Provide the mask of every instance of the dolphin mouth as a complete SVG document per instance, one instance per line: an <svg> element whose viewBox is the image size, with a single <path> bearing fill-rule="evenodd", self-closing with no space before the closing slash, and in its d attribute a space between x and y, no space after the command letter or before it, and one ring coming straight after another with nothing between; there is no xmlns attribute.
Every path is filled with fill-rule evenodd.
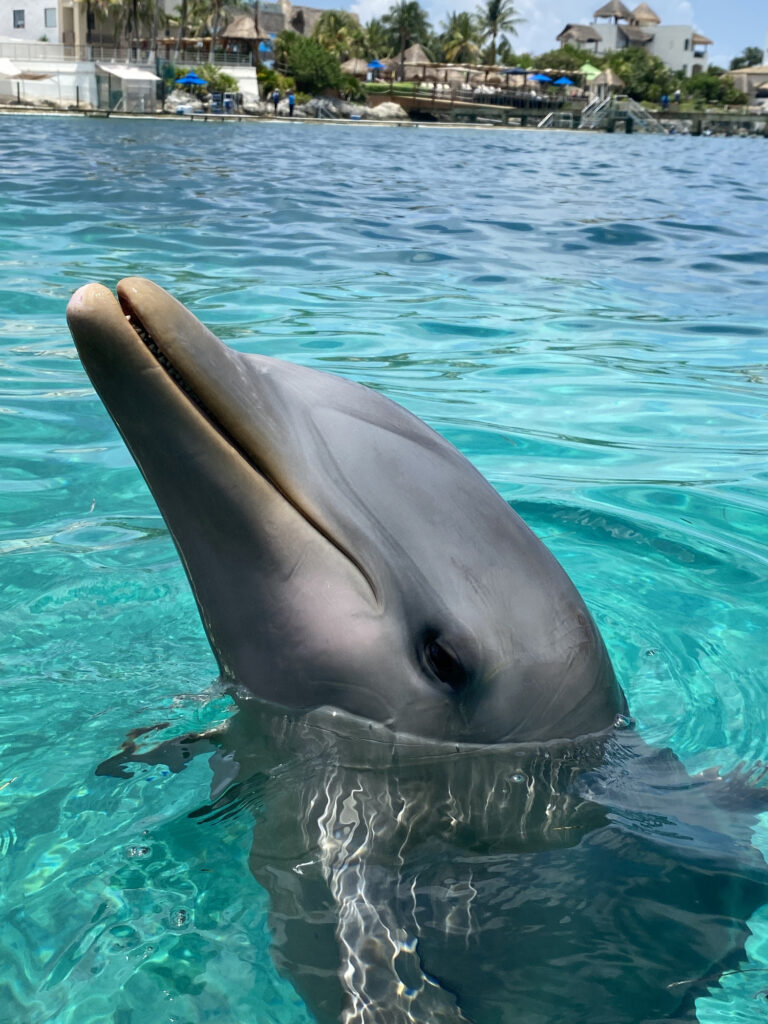
<svg viewBox="0 0 768 1024"><path fill-rule="evenodd" d="M140 465L143 461L134 449L130 427L115 408L110 396L115 379L121 374L121 351L126 352L126 362L131 358L130 349L143 349L174 390L164 399L170 410L173 395L178 396L232 452L356 569L370 588L374 602L378 602L377 588L371 574L329 524L323 523L322 509L312 510L302 499L294 480L284 479L269 466L269 457L260 457L258 439L259 429L247 430L248 409L232 409L232 395L241 376L240 354L219 340L179 303L157 286L143 279L129 278L117 282L116 298L100 286L86 286L75 293L68 308L68 320L82 360L98 392ZM94 336L99 348L115 348L115 356L105 381L102 372L92 373ZM94 308L87 291L93 287L108 294L112 302L103 309ZM184 322L174 322L174 311L184 316ZM119 334L120 340L110 345L110 336ZM137 307L148 306L146 314Z"/></svg>

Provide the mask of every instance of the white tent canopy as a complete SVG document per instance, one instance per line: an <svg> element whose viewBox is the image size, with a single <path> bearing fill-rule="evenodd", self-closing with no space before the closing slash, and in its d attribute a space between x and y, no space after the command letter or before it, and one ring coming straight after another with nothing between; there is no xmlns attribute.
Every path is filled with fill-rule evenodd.
<svg viewBox="0 0 768 1024"><path fill-rule="evenodd" d="M11 59L0 57L0 79L29 80L40 80L53 77L51 73L22 71Z"/></svg>
<svg viewBox="0 0 768 1024"><path fill-rule="evenodd" d="M98 70L116 77L124 81L139 82L152 82L161 80L158 76L147 70L128 65L114 64L96 64Z"/></svg>

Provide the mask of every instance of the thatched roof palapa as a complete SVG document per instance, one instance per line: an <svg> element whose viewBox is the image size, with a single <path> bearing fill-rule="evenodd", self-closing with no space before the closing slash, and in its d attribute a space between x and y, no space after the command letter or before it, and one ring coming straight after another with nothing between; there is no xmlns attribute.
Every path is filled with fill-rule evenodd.
<svg viewBox="0 0 768 1024"><path fill-rule="evenodd" d="M270 37L263 32L257 31L252 14L243 14L233 19L220 34L221 38L237 40L265 40Z"/></svg>
<svg viewBox="0 0 768 1024"><path fill-rule="evenodd" d="M650 25L655 24L657 25L661 23L661 19L650 7L644 0L631 13L631 17L633 22L638 25Z"/></svg>
<svg viewBox="0 0 768 1024"><path fill-rule="evenodd" d="M362 58L351 58L340 65L342 72L353 75L366 77L368 71L368 62Z"/></svg>
<svg viewBox="0 0 768 1024"><path fill-rule="evenodd" d="M626 25L622 24L618 28L631 43L643 44L651 40L654 36L635 25Z"/></svg>
<svg viewBox="0 0 768 1024"><path fill-rule="evenodd" d="M699 45L713 45L713 41L705 36L697 33L693 33L692 40L694 46Z"/></svg>
<svg viewBox="0 0 768 1024"><path fill-rule="evenodd" d="M603 71L589 82L591 86L604 85L613 88L619 88L624 87L625 83L616 72L609 68Z"/></svg>
<svg viewBox="0 0 768 1024"><path fill-rule="evenodd" d="M608 0L610 1L594 13L594 18L613 18L617 20L622 19L628 21L633 17L627 7L619 0Z"/></svg>
<svg viewBox="0 0 768 1024"><path fill-rule="evenodd" d="M391 58L393 62L398 64L402 63L411 64L431 65L433 62L421 45L417 43L409 47L403 52L395 57Z"/></svg>
<svg viewBox="0 0 768 1024"><path fill-rule="evenodd" d="M603 40L600 32L593 26L588 26L571 24L567 24L565 28L556 38L558 42L564 43L568 42L581 43L599 43Z"/></svg>

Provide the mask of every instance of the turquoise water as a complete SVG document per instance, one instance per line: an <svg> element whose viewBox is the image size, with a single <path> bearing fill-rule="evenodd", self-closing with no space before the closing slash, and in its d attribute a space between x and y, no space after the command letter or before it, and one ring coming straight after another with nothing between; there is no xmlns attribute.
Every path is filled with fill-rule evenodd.
<svg viewBox="0 0 768 1024"><path fill-rule="evenodd" d="M178 776L158 769L122 782L93 775L131 728L169 719L182 730L224 720L230 708L210 690L216 671L183 573L156 507L78 361L64 323L64 306L78 284L141 273L167 287L230 344L351 376L407 405L465 452L557 554L587 600L602 630L639 727L651 743L671 746L691 771L768 758L768 551L766 457L768 450L768 161L763 140L579 136L574 134L288 125L205 125L4 117L0 142L0 319L2 323L0 477L0 750L0 1020L12 1022L306 1022L310 1017L270 959L266 897L247 869L253 820L246 813L202 825L187 815L206 802L210 775L203 758ZM768 973L736 974L697 1007L702 1024L768 1020ZM768 908L751 920L750 966L768 968ZM754 840L768 852L768 823Z"/></svg>

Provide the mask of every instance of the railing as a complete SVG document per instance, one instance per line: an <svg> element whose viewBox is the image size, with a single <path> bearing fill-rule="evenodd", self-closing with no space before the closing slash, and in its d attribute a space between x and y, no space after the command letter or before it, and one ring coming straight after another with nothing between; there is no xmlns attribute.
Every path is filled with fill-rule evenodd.
<svg viewBox="0 0 768 1024"><path fill-rule="evenodd" d="M210 62L217 66L253 66L254 62L252 52L234 52L217 49L214 52L212 61L209 60L209 54L208 43L199 48L186 48L178 50L172 45L159 47L158 54L165 59L172 60L175 64L196 66Z"/></svg>
<svg viewBox="0 0 768 1024"><path fill-rule="evenodd" d="M551 111L538 123L537 128L574 128L574 115L569 111Z"/></svg>
<svg viewBox="0 0 768 1024"><path fill-rule="evenodd" d="M0 42L0 56L21 62L33 60L44 61L100 62L149 65L154 62L155 54L151 49L134 46L116 46L97 43L77 46L64 43L59 44L36 42ZM196 66L210 61L208 43L204 43L198 47L177 50L173 44L159 44L157 54L162 58L172 60L175 64ZM252 52L233 52L217 48L214 52L212 63L218 66L252 66L254 62Z"/></svg>
<svg viewBox="0 0 768 1024"><path fill-rule="evenodd" d="M138 47L117 47L109 45L93 44L79 46L37 42L0 42L0 56L22 62L31 60L54 61L130 63L145 65L154 62L154 55L151 50Z"/></svg>
<svg viewBox="0 0 768 1024"><path fill-rule="evenodd" d="M667 134L666 129L640 104L627 96L615 95L610 95L604 99L592 101L582 112L580 128L597 129L605 127L612 131L611 124L619 119L632 122L632 127L650 133Z"/></svg>
<svg viewBox="0 0 768 1024"><path fill-rule="evenodd" d="M464 85L433 84L416 82L410 83L400 83L383 84L384 88L370 90L372 95L386 95L396 102L401 97L417 99L423 101L424 107L464 104L491 105L521 110L537 112L562 109L567 102L568 107L578 112L584 101L580 98L566 98L560 94L551 94L532 96L529 89L502 89L492 92L485 92L480 88Z"/></svg>

